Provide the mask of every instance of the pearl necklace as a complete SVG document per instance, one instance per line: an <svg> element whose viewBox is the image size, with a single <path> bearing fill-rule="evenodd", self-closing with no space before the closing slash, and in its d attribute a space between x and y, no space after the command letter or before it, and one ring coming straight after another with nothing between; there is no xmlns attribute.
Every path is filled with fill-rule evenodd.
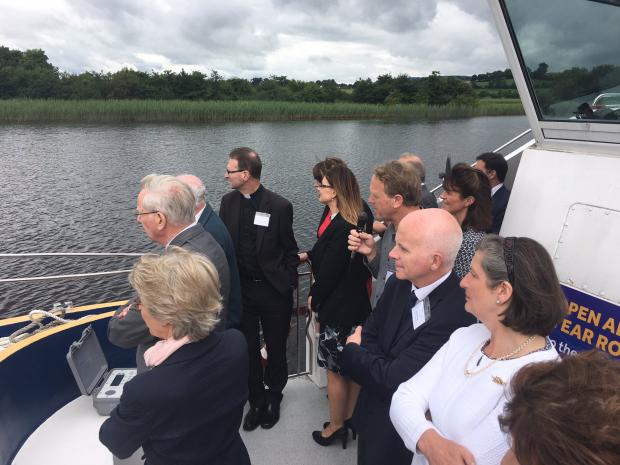
<svg viewBox="0 0 620 465"><path fill-rule="evenodd" d="M471 372L468 368L473 358L478 351L482 351L483 347L491 341L489 340L483 341L482 345L478 348L474 350L468 359L465 365L464 372L465 376L469 377L477 374L485 370L494 364L498 361L503 361L511 358L520 352L533 341L536 335L532 335L512 351L509 353L494 359L490 363L479 369Z"/></svg>

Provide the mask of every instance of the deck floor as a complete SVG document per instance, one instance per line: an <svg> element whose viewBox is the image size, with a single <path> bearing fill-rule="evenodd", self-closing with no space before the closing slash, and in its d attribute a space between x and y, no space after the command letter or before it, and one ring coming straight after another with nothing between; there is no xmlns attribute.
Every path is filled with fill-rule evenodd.
<svg viewBox="0 0 620 465"><path fill-rule="evenodd" d="M240 431L254 465L352 465L356 463L356 441L349 440L348 450L342 450L341 445L335 443L328 447L321 447L312 440L311 431L319 428L328 418L326 391L317 387L306 376L290 379L285 390L281 408L281 420L270 430L257 429L251 432ZM14 465L112 465L112 456L98 440L98 429L105 418L98 415L94 409L90 397L82 396L69 404L51 417L31 435L13 461Z"/></svg>
<svg viewBox="0 0 620 465"><path fill-rule="evenodd" d="M346 450L342 449L341 443L335 443L327 447L323 447L316 444L311 437L312 431L321 428L324 421L329 420L326 394L326 390L319 388L305 376L289 380L287 385L281 407L281 419L270 431L259 428L251 432L242 431L242 436L250 455L252 465L354 465L356 461L356 442L350 439Z"/></svg>

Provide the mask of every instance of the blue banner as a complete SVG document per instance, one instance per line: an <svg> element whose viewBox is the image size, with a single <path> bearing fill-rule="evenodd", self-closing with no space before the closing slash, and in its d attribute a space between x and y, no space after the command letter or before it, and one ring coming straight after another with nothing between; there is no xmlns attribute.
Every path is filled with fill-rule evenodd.
<svg viewBox="0 0 620 465"><path fill-rule="evenodd" d="M552 333L550 337L558 352L563 355L588 350L595 348L609 354L615 358L620 358L620 306L563 285L563 289L568 302L568 314Z"/></svg>

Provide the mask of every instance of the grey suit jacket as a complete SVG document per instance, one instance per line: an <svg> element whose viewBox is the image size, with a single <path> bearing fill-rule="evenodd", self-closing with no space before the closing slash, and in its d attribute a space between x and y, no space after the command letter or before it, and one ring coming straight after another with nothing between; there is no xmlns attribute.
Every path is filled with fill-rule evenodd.
<svg viewBox="0 0 620 465"><path fill-rule="evenodd" d="M389 259L388 255L390 251L394 246L394 239L395 229L394 225L390 223L384 233L382 238L376 243L377 253L373 260L367 262L368 267L376 281L374 282L370 301L371 303L371 307L374 309L385 288L386 278L388 270L388 265Z"/></svg>
<svg viewBox="0 0 620 465"><path fill-rule="evenodd" d="M223 301L223 308L220 314L220 322L217 327L224 329L225 325L230 286L230 276L225 254L223 250L211 235L203 229L201 225L196 224L181 233L171 241L170 245L177 246L203 254L212 261L219 274ZM123 348L130 348L137 347L136 360L138 372L142 372L146 370L143 353L157 341L150 333L141 316L132 305L127 315L123 318L116 317L122 311L120 307L108 323L108 339L114 344Z"/></svg>

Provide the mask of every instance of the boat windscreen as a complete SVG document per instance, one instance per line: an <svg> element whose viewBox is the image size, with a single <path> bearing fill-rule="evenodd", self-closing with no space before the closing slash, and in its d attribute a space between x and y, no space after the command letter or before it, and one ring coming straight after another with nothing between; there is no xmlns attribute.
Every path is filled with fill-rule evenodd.
<svg viewBox="0 0 620 465"><path fill-rule="evenodd" d="M620 2L613 0L604 1L584 0L502 0L503 7L527 82L533 102L536 108L539 120L582 122L586 120L614 124L620 123L620 51L618 44L620 25Z"/></svg>

